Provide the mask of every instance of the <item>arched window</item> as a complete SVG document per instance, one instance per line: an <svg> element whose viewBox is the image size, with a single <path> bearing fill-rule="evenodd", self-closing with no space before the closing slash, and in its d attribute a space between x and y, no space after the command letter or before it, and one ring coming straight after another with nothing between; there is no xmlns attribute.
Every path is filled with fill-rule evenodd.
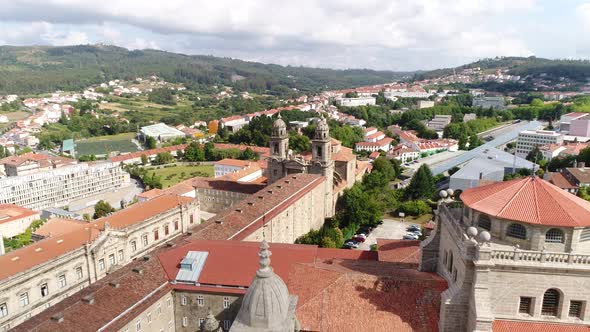
<svg viewBox="0 0 590 332"><path fill-rule="evenodd" d="M492 230L491 229L491 220L488 215L482 214L480 214L478 218L478 221L477 226L488 231Z"/></svg>
<svg viewBox="0 0 590 332"><path fill-rule="evenodd" d="M552 243L563 243L564 241L564 235L563 231L557 228L552 228L547 231L545 237L545 242Z"/></svg>
<svg viewBox="0 0 590 332"><path fill-rule="evenodd" d="M545 292L543 299L541 314L551 316L558 316L558 311L560 299L560 292L555 289L550 289Z"/></svg>
<svg viewBox="0 0 590 332"><path fill-rule="evenodd" d="M514 224L509 225L506 234L508 236L520 239L526 239L526 235L527 233L526 229L523 225L514 223Z"/></svg>

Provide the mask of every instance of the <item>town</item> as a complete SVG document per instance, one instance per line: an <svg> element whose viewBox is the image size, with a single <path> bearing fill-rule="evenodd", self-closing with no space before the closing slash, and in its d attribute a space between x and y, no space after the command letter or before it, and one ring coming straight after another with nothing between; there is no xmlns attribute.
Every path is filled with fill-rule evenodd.
<svg viewBox="0 0 590 332"><path fill-rule="evenodd" d="M176 48L137 41L130 49L94 41L96 32L86 32L84 41L52 46L0 46L0 331L240 332L303 331L392 331L489 332L586 331L590 326L590 289L590 196L590 61L570 59L549 59L533 56L470 56L465 64L432 55L428 70L347 69L348 62L329 64L331 51L321 49L316 63L296 54L296 44L316 45L329 34L318 25L318 35L307 33L304 42L293 37L301 32L265 38L261 48L269 57L282 47L295 53L276 62L240 60L221 51L235 46L212 46L212 56L172 53ZM257 52L236 11L232 14L235 37L219 36L210 27L196 34L238 44L239 37L251 42L241 55ZM379 68L379 48L353 44L376 54L366 59L340 47L337 59L353 57L360 67ZM166 40L187 38L193 26L162 26ZM114 43L122 44L116 25L106 20L100 26ZM48 3L47 29L63 29L52 18L60 7ZM343 26L331 25L349 39L359 38ZM81 21L95 19L71 6ZM410 64L415 45L402 52ZM132 23L138 35L144 24ZM282 38L294 38L287 47ZM270 23L263 28L278 29Z"/></svg>

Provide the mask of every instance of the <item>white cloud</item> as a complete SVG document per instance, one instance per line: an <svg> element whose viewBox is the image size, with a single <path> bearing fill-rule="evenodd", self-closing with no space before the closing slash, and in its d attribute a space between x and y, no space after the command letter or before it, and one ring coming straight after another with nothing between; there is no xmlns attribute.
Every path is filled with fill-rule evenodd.
<svg viewBox="0 0 590 332"><path fill-rule="evenodd" d="M454 1L434 0L302 0L298 1L276 0L226 0L206 1L184 0L103 0L99 3L83 0L12 0L0 7L0 20L15 20L23 22L46 21L56 25L70 25L71 31L45 32L42 39L57 45L97 39L133 48L189 48L188 51L208 48L208 45L200 45L195 42L207 38L223 40L225 44L216 46L231 54L249 53L252 58L268 58L269 54L275 54L276 59L296 59L315 58L308 50L321 47L323 55L341 59L344 50L357 49L351 54L360 55L362 49L399 51L404 50L427 50L441 56L483 57L501 55L519 55L532 53L525 41L501 21L507 15L526 13L537 5L536 0L458 0ZM109 26L111 24L143 30L143 35L128 36ZM366 65L384 66L386 59L365 53Z"/></svg>
<svg viewBox="0 0 590 332"><path fill-rule="evenodd" d="M588 2L579 5L576 10L576 13L579 20L582 24L582 25L586 30L586 31L590 32L590 2Z"/></svg>

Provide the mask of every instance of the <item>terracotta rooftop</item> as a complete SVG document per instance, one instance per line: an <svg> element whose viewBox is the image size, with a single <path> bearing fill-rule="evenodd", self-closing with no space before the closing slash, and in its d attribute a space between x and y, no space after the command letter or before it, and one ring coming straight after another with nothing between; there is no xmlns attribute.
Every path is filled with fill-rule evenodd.
<svg viewBox="0 0 590 332"><path fill-rule="evenodd" d="M562 189L575 189L579 187L571 183L562 173L558 172L549 172L547 176L547 180L552 184Z"/></svg>
<svg viewBox="0 0 590 332"><path fill-rule="evenodd" d="M154 198L163 194L165 192L161 189L155 188L148 191L146 191L136 195L136 197L140 198L149 199L147 200Z"/></svg>
<svg viewBox="0 0 590 332"><path fill-rule="evenodd" d="M45 237L53 237L65 234L78 229L88 227L89 223L87 222L72 219L60 218L52 218L45 222L41 227L34 231L34 234Z"/></svg>
<svg viewBox="0 0 590 332"><path fill-rule="evenodd" d="M225 166L242 167L247 167L251 165L253 163L250 161L246 160L232 159L226 158L215 162L215 165Z"/></svg>
<svg viewBox="0 0 590 332"><path fill-rule="evenodd" d="M332 259L321 262L296 264L292 266L287 284L291 293L299 296L296 314L303 330L314 331L438 331L440 296L447 287L447 283L436 274L420 272L410 269L400 269L395 264L386 262Z"/></svg>
<svg viewBox="0 0 590 332"><path fill-rule="evenodd" d="M467 189L461 194L461 198L467 206L480 212L503 219L550 226L583 227L590 226L590 203L565 191L554 185L537 177L531 176L504 182L500 182L480 187Z"/></svg>
<svg viewBox="0 0 590 332"><path fill-rule="evenodd" d="M492 331L495 332L590 332L590 326L578 324L564 324L544 322L518 321L500 320L494 320L492 324Z"/></svg>
<svg viewBox="0 0 590 332"><path fill-rule="evenodd" d="M420 261L421 254L420 245L420 241L405 240L377 239L378 260L386 262L396 263L401 267L418 268Z"/></svg>
<svg viewBox="0 0 590 332"><path fill-rule="evenodd" d="M143 221L151 217L173 208L182 203L190 202L193 198L181 197L176 195L166 194L145 202L135 204L125 209L108 216L84 225L74 222L69 223L57 222L61 226L59 235L53 236L0 256L0 280L29 269L37 265L42 264L66 253L73 251L94 240L104 228L104 224L108 222L111 227L117 229L124 228ZM54 227L50 224L47 229L51 231Z"/></svg>
<svg viewBox="0 0 590 332"><path fill-rule="evenodd" d="M0 224L6 223L23 218L30 217L28 216L38 215L38 213L30 209L16 205L12 204L0 204Z"/></svg>
<svg viewBox="0 0 590 332"><path fill-rule="evenodd" d="M566 168L567 172L571 174L580 184L585 184L590 183L590 167L582 167L578 168Z"/></svg>
<svg viewBox="0 0 590 332"><path fill-rule="evenodd" d="M195 238L208 239L212 240L221 239L225 239L242 240L250 234L261 227L265 220L269 220L283 211L295 201L316 187L322 184L325 178L321 176L312 174L297 174L285 177L255 193L250 197L243 200L233 205L232 208L225 210L201 225L200 229L194 231Z"/></svg>
<svg viewBox="0 0 590 332"><path fill-rule="evenodd" d="M373 146L377 147L381 147L385 146L389 144L393 141L393 139L388 137L386 137L376 142L358 142L357 141L356 146L367 147Z"/></svg>
<svg viewBox="0 0 590 332"><path fill-rule="evenodd" d="M347 147L342 146L338 152L332 154L332 159L335 161L347 162L356 159L356 155L353 154L353 150Z"/></svg>

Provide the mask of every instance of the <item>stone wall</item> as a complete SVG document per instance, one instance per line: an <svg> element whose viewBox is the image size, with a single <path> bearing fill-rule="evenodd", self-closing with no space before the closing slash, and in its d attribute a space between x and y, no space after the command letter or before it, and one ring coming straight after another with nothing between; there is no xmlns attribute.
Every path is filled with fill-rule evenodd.
<svg viewBox="0 0 590 332"><path fill-rule="evenodd" d="M204 293L184 291L176 291L174 294L175 320L176 331L182 332L187 331L199 331L201 322L204 321L210 309L224 331L228 331L229 327L237 315L241 305L242 294L231 295L222 293Z"/></svg>
<svg viewBox="0 0 590 332"><path fill-rule="evenodd" d="M173 295L171 291L159 299L145 310L140 313L131 321L120 329L118 331L122 332L151 331L157 332L160 331L175 331L175 326L174 322L175 318L174 310Z"/></svg>

